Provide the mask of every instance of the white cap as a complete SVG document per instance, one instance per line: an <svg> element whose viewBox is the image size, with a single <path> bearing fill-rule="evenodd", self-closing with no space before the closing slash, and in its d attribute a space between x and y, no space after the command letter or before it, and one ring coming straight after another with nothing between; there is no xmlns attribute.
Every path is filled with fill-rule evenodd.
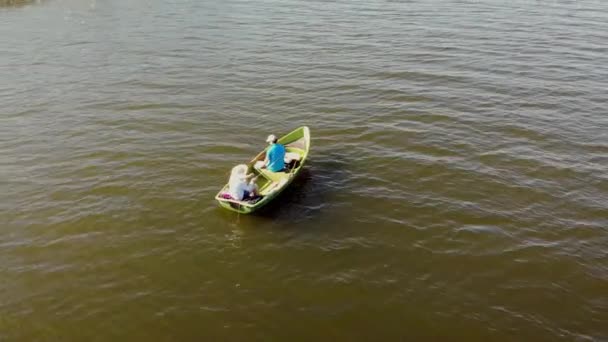
<svg viewBox="0 0 608 342"><path fill-rule="evenodd" d="M278 139L276 137L274 134L272 134L268 136L266 140L266 142L271 143L269 142L273 142Z"/></svg>

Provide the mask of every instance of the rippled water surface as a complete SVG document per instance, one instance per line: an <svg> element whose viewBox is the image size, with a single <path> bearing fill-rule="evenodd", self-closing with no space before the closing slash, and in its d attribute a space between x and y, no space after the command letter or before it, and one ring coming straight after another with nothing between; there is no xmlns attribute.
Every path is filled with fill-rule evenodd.
<svg viewBox="0 0 608 342"><path fill-rule="evenodd" d="M160 341L243 340L432 340L579 341L608 339L608 3L603 1L438 1L171 0L52 0L0 2L0 340ZM239 216L216 207L213 198L234 164L246 161L262 148L267 133L283 134L300 125L309 125L313 136L310 162L296 184L272 206L256 216Z"/></svg>

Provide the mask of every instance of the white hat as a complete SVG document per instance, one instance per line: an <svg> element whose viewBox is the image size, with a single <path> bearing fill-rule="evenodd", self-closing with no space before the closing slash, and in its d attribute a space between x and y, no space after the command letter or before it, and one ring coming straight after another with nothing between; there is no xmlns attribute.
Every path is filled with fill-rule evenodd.
<svg viewBox="0 0 608 342"><path fill-rule="evenodd" d="M248 169L247 165L243 164L241 164L234 167L233 166L232 173L231 171L232 176L243 176L247 174Z"/></svg>
<svg viewBox="0 0 608 342"><path fill-rule="evenodd" d="M273 141L277 140L276 136L273 134L271 134L267 137L266 142L275 142Z"/></svg>

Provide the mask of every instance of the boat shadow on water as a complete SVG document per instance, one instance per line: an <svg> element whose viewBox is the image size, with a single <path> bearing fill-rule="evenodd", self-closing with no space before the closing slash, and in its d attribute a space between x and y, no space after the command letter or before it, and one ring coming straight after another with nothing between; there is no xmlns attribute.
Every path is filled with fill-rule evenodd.
<svg viewBox="0 0 608 342"><path fill-rule="evenodd" d="M321 215L324 210L331 206L331 199L333 194L341 189L344 181L348 180L348 171L346 167L346 161L338 156L331 156L331 158L325 159L317 159L308 163L302 170L302 171L289 187L269 204L250 216L251 217L269 219L280 222L287 222L291 224L317 218Z"/></svg>
<svg viewBox="0 0 608 342"><path fill-rule="evenodd" d="M312 186L313 173L310 169L305 167L297 178L293 181L291 185L280 194L271 202L252 215L255 217L260 217L276 219L283 216L295 218L306 211L306 207L311 204L307 200L308 195L311 190Z"/></svg>

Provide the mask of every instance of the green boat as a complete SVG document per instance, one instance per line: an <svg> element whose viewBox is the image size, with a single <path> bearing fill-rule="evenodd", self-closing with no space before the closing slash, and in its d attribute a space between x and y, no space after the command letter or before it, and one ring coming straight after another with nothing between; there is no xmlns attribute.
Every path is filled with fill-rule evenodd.
<svg viewBox="0 0 608 342"><path fill-rule="evenodd" d="M215 197L221 207L240 213L247 214L253 213L263 207L270 202L289 186L301 171L304 165L308 155L310 146L310 133L308 127L303 126L278 139L278 142L286 147L286 155L293 157L294 162L292 162L291 167L282 172L272 172L265 169L260 169L255 167L256 162L264 160L267 148L261 152L253 159L248 163L249 171L254 173L257 177L256 183L258 187L258 192L261 197L256 201L241 201L224 198L222 195L228 192L229 184L227 184L219 191Z"/></svg>

